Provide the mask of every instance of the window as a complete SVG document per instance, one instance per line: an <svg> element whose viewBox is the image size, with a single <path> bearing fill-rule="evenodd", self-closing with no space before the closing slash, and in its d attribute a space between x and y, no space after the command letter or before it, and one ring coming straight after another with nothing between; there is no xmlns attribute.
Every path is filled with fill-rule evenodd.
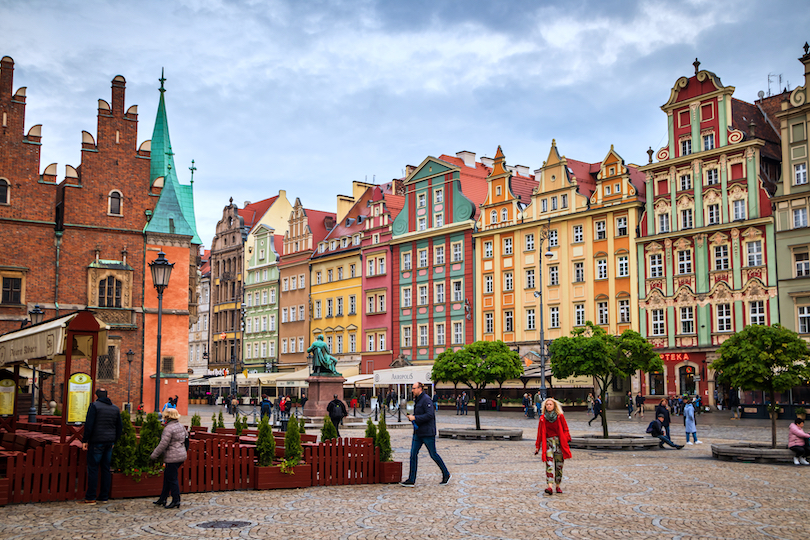
<svg viewBox="0 0 810 540"><path fill-rule="evenodd" d="M341 239L341 248L344 248L348 246L348 238L345 238L345 237Z"/></svg>
<svg viewBox="0 0 810 540"><path fill-rule="evenodd" d="M403 270L411 270L412 266L411 261L411 253L404 253L403 256Z"/></svg>
<svg viewBox="0 0 810 540"><path fill-rule="evenodd" d="M496 210L492 210L490 214L490 224L496 224L498 221L498 214Z"/></svg>
<svg viewBox="0 0 810 540"><path fill-rule="evenodd" d="M558 235L557 230L550 230L549 233L548 239L549 243L549 247L557 247L558 245Z"/></svg>
<svg viewBox="0 0 810 540"><path fill-rule="evenodd" d="M343 267L339 267L337 272L338 280L342 280L343 278Z"/></svg>
<svg viewBox="0 0 810 540"><path fill-rule="evenodd" d="M349 314L352 315L356 314L356 297L355 295L351 295L350 297L349 295ZM380 311L384 311L384 308L383 310Z"/></svg>
<svg viewBox="0 0 810 540"><path fill-rule="evenodd" d="M488 241L484 243L484 256L485 258L489 258L493 257L493 243L490 241Z"/></svg>
<svg viewBox="0 0 810 540"><path fill-rule="evenodd" d="M504 312L504 332L514 332L514 324L513 311L509 310Z"/></svg>
<svg viewBox="0 0 810 540"><path fill-rule="evenodd" d="M715 185L719 183L718 169L708 169L706 179L707 177L707 185Z"/></svg>
<svg viewBox="0 0 810 540"><path fill-rule="evenodd" d="M9 204L10 200L10 185L8 181L4 179L0 179L0 204Z"/></svg>
<svg viewBox="0 0 810 540"><path fill-rule="evenodd" d="M290 290L296 290L297 286L296 287L297 280L296 276L294 276L288 279L290 279Z"/></svg>
<svg viewBox="0 0 810 540"><path fill-rule="evenodd" d="M368 334L367 339L367 351L374 351L375 349L375 338L374 334Z"/></svg>
<svg viewBox="0 0 810 540"><path fill-rule="evenodd" d="M598 259L597 262L597 279L607 279L608 275L607 266L607 259Z"/></svg>
<svg viewBox="0 0 810 540"><path fill-rule="evenodd" d="M611 193L611 186L609 185L605 185L604 188L604 192L605 196L609 196Z"/></svg>
<svg viewBox="0 0 810 540"><path fill-rule="evenodd" d="M319 319L321 318L322 311L321 310L321 301L317 299L314 303L314 318Z"/></svg>
<svg viewBox="0 0 810 540"><path fill-rule="evenodd" d="M616 220L616 229L617 227L616 234L618 236L627 236L628 232L627 225L627 217L618 217Z"/></svg>
<svg viewBox="0 0 810 540"><path fill-rule="evenodd" d="M339 333L336 337L336 345L337 353L343 353L343 335Z"/></svg>
<svg viewBox="0 0 810 540"><path fill-rule="evenodd" d="M420 231L424 231L427 229L427 225L426 218L422 217L418 219L418 230Z"/></svg>
<svg viewBox="0 0 810 540"><path fill-rule="evenodd" d="M421 285L423 286L419 286L419 305L427 305L428 301L428 287L425 285Z"/></svg>
<svg viewBox="0 0 810 540"><path fill-rule="evenodd" d="M426 206L426 194L424 193L419 193L417 197L417 205L420 209L421 208Z"/></svg>
<svg viewBox="0 0 810 540"><path fill-rule="evenodd" d="M386 350L386 334L382 333L378 335L379 348L377 350L382 351ZM353 341L352 341L351 345L351 349L350 352L354 352L354 348ZM351 336L350 334L350 339L355 337L353 333Z"/></svg>
<svg viewBox="0 0 810 540"><path fill-rule="evenodd" d="M618 261L618 277L629 277L629 261L628 256L619 256Z"/></svg>
<svg viewBox="0 0 810 540"><path fill-rule="evenodd" d="M504 241L504 245L503 247L504 251L504 255L511 255L513 251L513 243L512 238L505 238Z"/></svg>
<svg viewBox="0 0 810 540"><path fill-rule="evenodd" d="M550 328L560 328L559 307L550 307L549 311L550 313Z"/></svg>
<svg viewBox="0 0 810 540"><path fill-rule="evenodd" d="M630 323L630 304L629 300L619 300L619 323Z"/></svg>
<svg viewBox="0 0 810 540"><path fill-rule="evenodd" d="M691 176L690 174L688 174L680 176L680 190L688 190L692 189L692 185Z"/></svg>
<svg viewBox="0 0 810 540"><path fill-rule="evenodd" d="M581 225L575 225L573 228L573 242L576 243L580 243L584 241L583 232L583 226Z"/></svg>
<svg viewBox="0 0 810 540"><path fill-rule="evenodd" d="M717 307L717 331L722 332L728 332L732 330L731 309L730 304L718 304Z"/></svg>
<svg viewBox="0 0 810 540"><path fill-rule="evenodd" d="M692 273L692 255L690 250L686 250L682 251L678 251L678 266L679 274L688 274Z"/></svg>
<svg viewBox="0 0 810 540"><path fill-rule="evenodd" d="M296 352L296 340L295 338L291 338L289 341L289 353L291 353L291 354Z"/></svg>
<svg viewBox="0 0 810 540"><path fill-rule="evenodd" d="M551 198L551 209L552 211L557 210L557 198L558 197L554 196L552 197Z"/></svg>
<svg viewBox="0 0 810 540"><path fill-rule="evenodd" d="M380 240L380 234L373 234L372 237L372 245L374 245L379 244Z"/></svg>
<svg viewBox="0 0 810 540"><path fill-rule="evenodd" d="M368 297L367 298L367 313L374 313L375 311L375 300L374 296L370 296Z"/></svg>
<svg viewBox="0 0 810 540"><path fill-rule="evenodd" d="M452 245L453 255L453 262L458 262L462 261L463 256L462 245L460 242L459 243L455 243Z"/></svg>
<svg viewBox="0 0 810 540"><path fill-rule="evenodd" d="M564 209L568 207L568 196L567 194L563 194L562 196L561 194L561 208Z"/></svg>
<svg viewBox="0 0 810 540"><path fill-rule="evenodd" d="M685 209L681 211L681 229L691 229L693 226L693 209Z"/></svg>
<svg viewBox="0 0 810 540"><path fill-rule="evenodd" d="M714 270L725 270L729 269L729 254L728 245L722 245L714 247Z"/></svg>
<svg viewBox="0 0 810 540"><path fill-rule="evenodd" d="M463 301L462 285L462 281L455 281L452 283L453 291L453 301L458 302Z"/></svg>
<svg viewBox="0 0 810 540"><path fill-rule="evenodd" d="M490 313L486 313L485 316L484 333L494 333L494 314Z"/></svg>
<svg viewBox="0 0 810 540"><path fill-rule="evenodd" d="M714 134L707 134L703 136L703 150L705 151L715 149Z"/></svg>
<svg viewBox="0 0 810 540"><path fill-rule="evenodd" d="M665 328L664 309L653 309L652 312L652 335L660 336L665 334Z"/></svg>
<svg viewBox="0 0 810 540"><path fill-rule="evenodd" d="M559 285L559 267L555 265L549 267L549 285Z"/></svg>
<svg viewBox="0 0 810 540"><path fill-rule="evenodd" d="M326 304L326 317L333 317L333 299L327 299Z"/></svg>
<svg viewBox="0 0 810 540"><path fill-rule="evenodd" d="M793 227L796 228L807 227L808 223L807 214L807 209L805 208L793 209Z"/></svg>
<svg viewBox="0 0 810 540"><path fill-rule="evenodd" d="M534 234L527 234L524 238L524 250L527 251L532 251L535 249L535 245Z"/></svg>
<svg viewBox="0 0 810 540"><path fill-rule="evenodd" d="M606 225L605 221L598 221L595 223L596 229L596 240L602 240L606 238Z"/></svg>
<svg viewBox="0 0 810 540"><path fill-rule="evenodd" d="M333 271L332 269L328 269L327 272L327 283L331 283L333 280Z"/></svg>
<svg viewBox="0 0 810 540"><path fill-rule="evenodd" d="M271 331L275 331L276 329L276 317L273 313L269 317L269 330Z"/></svg>
<svg viewBox="0 0 810 540"><path fill-rule="evenodd" d="M709 225L718 224L720 221L720 212L718 204L708 205L708 221L707 219Z"/></svg>
<svg viewBox="0 0 810 540"><path fill-rule="evenodd" d="M805 277L810 276L810 254L806 252L802 253L794 253L794 257L796 272L796 277Z"/></svg>
<svg viewBox="0 0 810 540"><path fill-rule="evenodd" d="M493 276L491 275L487 275L485 276L484 277L484 292L487 293L493 293L494 288L493 287Z"/></svg>
<svg viewBox="0 0 810 540"><path fill-rule="evenodd" d="M508 212L506 208L503 208L501 211L501 220L502 222L506 222L508 219Z"/></svg>
<svg viewBox="0 0 810 540"><path fill-rule="evenodd" d="M580 262L574 263L574 282L584 282L584 263Z"/></svg>
<svg viewBox="0 0 810 540"><path fill-rule="evenodd" d="M107 278L100 280L98 288L98 307L114 307L118 308L122 307L121 301L122 289L122 282L117 280L112 275ZM3 283L3 303L20 303L20 291L21 283L19 278L4 278ZM17 286L16 301L6 302L6 281L17 281Z"/></svg>
<svg viewBox="0 0 810 540"><path fill-rule="evenodd" d="M663 254L652 254L649 259L650 277L653 278L663 277Z"/></svg>
<svg viewBox="0 0 810 540"><path fill-rule="evenodd" d="M287 323L288 321L288 308L283 308L282 311L282 323Z"/></svg>
<svg viewBox="0 0 810 540"><path fill-rule="evenodd" d="M356 265L351 263L350 268L350 277L352 278L356 277ZM379 273L384 273L384 270L381 266L381 272ZM380 260L384 262L384 258Z"/></svg>
<svg viewBox="0 0 810 540"><path fill-rule="evenodd" d="M584 304L575 304L575 319L574 326L583 326L585 323L585 308Z"/></svg>
<svg viewBox="0 0 810 540"><path fill-rule="evenodd" d="M425 250L421 250L418 252L419 260L418 267L423 268L428 266L428 254L426 248Z"/></svg>
<svg viewBox="0 0 810 540"><path fill-rule="evenodd" d="M412 292L410 288L405 288L407 289L403 289L403 307L408 308L412 306L412 296L411 292Z"/></svg>
<svg viewBox="0 0 810 540"><path fill-rule="evenodd" d="M546 199L542 199L541 202L541 212L547 212L548 210L548 200Z"/></svg>
<svg viewBox="0 0 810 540"><path fill-rule="evenodd" d="M121 209L122 197L121 193L117 191L114 191L109 194L108 201L108 213L111 215L122 215Z"/></svg>
<svg viewBox="0 0 810 540"><path fill-rule="evenodd" d="M267 305L268 301L268 295L269 291L267 290L263 290L262 293L262 305Z"/></svg>
<svg viewBox="0 0 810 540"><path fill-rule="evenodd" d="M440 304L445 302L445 287L444 283L437 283L435 286L435 303L440 303Z"/></svg>
<svg viewBox="0 0 810 540"><path fill-rule="evenodd" d="M526 314L526 330L536 330L536 320L535 311L532 307L532 309L527 309Z"/></svg>
<svg viewBox="0 0 810 540"><path fill-rule="evenodd" d="M281 352L282 354L286 354L287 352L287 341L285 338L282 342Z"/></svg>
<svg viewBox="0 0 810 540"><path fill-rule="evenodd" d="M442 227L443 225L443 214L439 213L434 216L434 219L435 227Z"/></svg>
<svg viewBox="0 0 810 540"><path fill-rule="evenodd" d="M794 165L794 181L795 185L800 185L807 184L807 165L808 164L804 163Z"/></svg>
<svg viewBox="0 0 810 540"><path fill-rule="evenodd" d="M670 231L670 227L669 214L659 214L658 219L658 233L666 233Z"/></svg>
<svg viewBox="0 0 810 540"><path fill-rule="evenodd" d="M375 272L374 273L375 267L375 259L369 259L367 262L367 276L373 276Z"/></svg>
<svg viewBox="0 0 810 540"><path fill-rule="evenodd" d="M354 246L360 245L361 239L360 235L355 235L352 240Z"/></svg>
<svg viewBox="0 0 810 540"><path fill-rule="evenodd" d="M506 272L504 275L504 290L507 291L512 291L513 289L513 273L511 272Z"/></svg>
<svg viewBox="0 0 810 540"><path fill-rule="evenodd" d="M343 297L339 297L337 298L336 307L336 315L338 316L342 316L344 315L343 308L344 304L343 299Z"/></svg>
<svg viewBox="0 0 810 540"><path fill-rule="evenodd" d="M443 202L443 189L439 189L434 191L434 202L439 203Z"/></svg>
<svg viewBox="0 0 810 540"><path fill-rule="evenodd" d="M411 331L411 327L404 327L403 330L403 347L411 347L412 340Z"/></svg>
<svg viewBox="0 0 810 540"><path fill-rule="evenodd" d="M464 339L463 334L463 323L459 322L455 322L453 325L453 344L459 344L463 343Z"/></svg>
<svg viewBox="0 0 810 540"><path fill-rule="evenodd" d="M760 240L747 243L747 262L748 262L747 266L762 266L763 262L762 247L762 242Z"/></svg>
<svg viewBox="0 0 810 540"><path fill-rule="evenodd" d="M535 269L530 269L525 271L525 288L530 289L535 289Z"/></svg>
<svg viewBox="0 0 810 540"><path fill-rule="evenodd" d="M686 139L681 141L681 156L683 156L688 155L692 153L692 150L691 139Z"/></svg>
<svg viewBox="0 0 810 540"><path fill-rule="evenodd" d="M765 325L766 321L764 301L752 301L749 305L750 320L750 324Z"/></svg>
<svg viewBox="0 0 810 540"><path fill-rule="evenodd" d="M734 200L733 203L733 220L742 220L746 218L745 200Z"/></svg>
<svg viewBox="0 0 810 540"><path fill-rule="evenodd" d="M420 336L419 341L420 339L420 346L427 346L428 344L428 326L426 325L420 325L419 328Z"/></svg>
<svg viewBox="0 0 810 540"><path fill-rule="evenodd" d="M291 322L295 322L296 320L296 309L295 307L291 307L289 311L289 321Z"/></svg>
<svg viewBox="0 0 810 540"><path fill-rule="evenodd" d="M609 324L608 303L606 302L598 302L597 307L599 323L597 324L604 325Z"/></svg>
<svg viewBox="0 0 810 540"><path fill-rule="evenodd" d="M689 307L680 307L680 312L681 334L690 334L694 333L694 316L693 307L689 306Z"/></svg>
<svg viewBox="0 0 810 540"><path fill-rule="evenodd" d="M441 265L445 264L444 246L439 246L435 248L434 263L436 265Z"/></svg>
<svg viewBox="0 0 810 540"><path fill-rule="evenodd" d="M445 345L445 324L440 323L436 325L436 345Z"/></svg>
<svg viewBox="0 0 810 540"><path fill-rule="evenodd" d="M322 275L321 271L317 271L316 274L316 284L318 284L318 285L322 283Z"/></svg>
<svg viewBox="0 0 810 540"><path fill-rule="evenodd" d="M799 333L804 334L810 333L810 306L799 306L798 309L799 329Z"/></svg>
<svg viewBox="0 0 810 540"><path fill-rule="evenodd" d="M276 302L276 290L274 289L270 289L269 294L269 300L270 304L275 304Z"/></svg>

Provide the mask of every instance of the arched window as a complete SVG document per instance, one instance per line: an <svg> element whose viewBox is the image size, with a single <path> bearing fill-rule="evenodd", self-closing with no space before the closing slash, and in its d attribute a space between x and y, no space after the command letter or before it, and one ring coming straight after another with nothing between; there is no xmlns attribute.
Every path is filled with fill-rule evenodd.
<svg viewBox="0 0 810 540"><path fill-rule="evenodd" d="M493 224L497 223L498 221L498 215L496 210L492 210L491 212L490 219L490 223Z"/></svg>
<svg viewBox="0 0 810 540"><path fill-rule="evenodd" d="M110 276L103 279L99 282L98 307L121 307L122 283L120 280L116 280L114 276Z"/></svg>
<svg viewBox="0 0 810 540"><path fill-rule="evenodd" d="M10 204L10 183L4 179L0 179L0 204Z"/></svg>
<svg viewBox="0 0 810 540"><path fill-rule="evenodd" d="M120 192L116 191L111 191L108 197L108 213L111 215L122 215L122 196Z"/></svg>
<svg viewBox="0 0 810 540"><path fill-rule="evenodd" d="M501 212L501 221L504 222L508 221L508 212L506 208L503 208Z"/></svg>

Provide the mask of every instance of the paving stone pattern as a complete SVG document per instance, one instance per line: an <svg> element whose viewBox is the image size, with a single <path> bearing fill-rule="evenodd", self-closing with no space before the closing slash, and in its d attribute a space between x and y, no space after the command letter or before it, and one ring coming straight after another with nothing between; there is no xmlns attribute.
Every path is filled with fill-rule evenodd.
<svg viewBox="0 0 810 540"><path fill-rule="evenodd" d="M641 538L804 539L810 537L806 511L810 506L810 467L722 462L711 459L711 442L770 439L768 421L728 421L726 414L704 415L698 419L698 434L706 443L679 450L632 452L573 451L573 459L565 462L563 495L545 496L544 468L534 452L535 421L512 414L484 413L482 421L488 427L523 427L525 439L517 442L438 440L438 448L454 477L448 486L439 486L440 473L423 448L417 485L412 489L389 485L197 494L185 495L180 510L155 509L150 499L129 499L89 507L70 502L0 507L0 539L220 538L359 539L436 539ZM612 432L643 432L648 420L631 420L611 412ZM406 430L391 431L396 460L407 462L411 434ZM574 434L599 432L595 425L588 428L584 413L567 415ZM439 426L472 425L474 416L460 417L442 411ZM248 522L233 528L201 528L197 526L217 519ZM682 428L677 417L673 422L673 439L683 443ZM787 424L780 421L780 439L786 438ZM347 430L347 434L361 434L360 429Z"/></svg>

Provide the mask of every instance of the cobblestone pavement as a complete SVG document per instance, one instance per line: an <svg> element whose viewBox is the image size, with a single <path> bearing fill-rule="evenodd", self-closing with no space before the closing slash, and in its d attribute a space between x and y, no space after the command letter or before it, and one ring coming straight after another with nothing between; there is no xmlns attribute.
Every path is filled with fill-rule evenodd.
<svg viewBox="0 0 810 540"><path fill-rule="evenodd" d="M698 434L706 443L677 450L638 452L607 452L573 451L573 459L565 462L563 495L546 496L542 464L533 453L536 422L514 414L484 413L482 421L486 426L524 427L524 441L514 442L438 440L438 449L453 475L449 486L439 486L440 474L423 449L416 488L410 489L395 485L349 486L290 490L185 494L180 510L156 509L149 499L128 499L89 507L70 502L0 507L0 539L216 538L353 539L401 538L432 539L645 538L806 539L810 532L805 510L810 507L810 467L719 462L711 458L710 443L725 440L769 440L770 432L768 421L744 421L742 426L719 415L699 417ZM410 436L408 429L391 430L395 458L407 464ZM611 412L612 432L643 432L649 418L631 421ZM585 413L568 414L573 434L598 432L597 426L588 427ZM473 424L473 416L461 417L441 411L439 426ZM197 525L216 520L238 520L246 523L233 529L204 529ZM673 438L683 443L683 434L676 417L673 428ZM346 435L361 434L359 429L346 429ZM787 429L780 422L780 437Z"/></svg>

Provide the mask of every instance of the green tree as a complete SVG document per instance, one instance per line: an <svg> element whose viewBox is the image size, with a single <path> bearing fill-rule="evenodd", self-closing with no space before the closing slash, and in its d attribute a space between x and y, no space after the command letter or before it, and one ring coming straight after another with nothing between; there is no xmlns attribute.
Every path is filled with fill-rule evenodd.
<svg viewBox="0 0 810 540"><path fill-rule="evenodd" d="M217 428L217 419L216 414L212 414L212 425L211 432L214 433L216 432Z"/></svg>
<svg viewBox="0 0 810 540"><path fill-rule="evenodd" d="M191 426L193 427L197 427L201 426L201 418L199 414L195 413L191 418Z"/></svg>
<svg viewBox="0 0 810 540"><path fill-rule="evenodd" d="M558 338L553 341L550 348L551 360L551 369L553 376L559 379L575 376L593 376L597 382L604 412L606 405L606 391L617 378L625 378L639 370L647 372L661 371L664 364L649 342L637 332L627 329L620 335L609 334L602 328L588 321L585 326L571 331L572 336ZM601 418L604 438L608 438L607 414L602 413Z"/></svg>
<svg viewBox="0 0 810 540"><path fill-rule="evenodd" d="M285 436L285 458L288 467L293 467L299 463L303 453L303 448L301 444L301 440L299 430L299 424L294 418L288 422L287 429Z"/></svg>
<svg viewBox="0 0 810 540"><path fill-rule="evenodd" d="M776 429L777 407L776 392L785 392L810 378L807 343L794 332L777 324L772 326L750 325L726 340L719 349L719 358L709 365L733 386L748 390L766 391L769 395L772 435L772 448L776 447L777 436Z"/></svg>
<svg viewBox="0 0 810 540"><path fill-rule="evenodd" d="M465 385L470 388L474 401L475 422L477 431L481 429L480 423L479 408L480 397L487 386L499 381L517 378L523 373L523 366L517 353L513 351L502 341L477 341L457 351L446 350L437 357L432 370L432 379L437 382L448 382Z"/></svg>
<svg viewBox="0 0 810 540"><path fill-rule="evenodd" d="M122 434L113 447L111 463L113 470L130 473L135 463L137 444L137 438L128 410L122 410L120 414L122 423Z"/></svg>
<svg viewBox="0 0 810 540"><path fill-rule="evenodd" d="M304 416L300 416L299 419L299 430L300 434L305 434L306 432L306 421Z"/></svg>
<svg viewBox="0 0 810 540"><path fill-rule="evenodd" d="M218 428L225 428L224 420L224 416L222 411L220 411L218 415L217 429Z"/></svg>
<svg viewBox="0 0 810 540"><path fill-rule="evenodd" d="M390 436L385 420L385 415L382 415L379 420L379 424L377 428L377 435L375 439L375 444L380 450L380 461L383 462L390 461L391 459L392 452Z"/></svg>
<svg viewBox="0 0 810 540"><path fill-rule="evenodd" d="M321 442L338 438L337 431L328 414L324 419L323 425L321 429Z"/></svg>
<svg viewBox="0 0 810 540"><path fill-rule="evenodd" d="M140 438L137 447L135 465L141 470L148 469L150 464L150 456L152 452L159 444L163 428L157 413L152 412L147 415L144 423L140 431Z"/></svg>
<svg viewBox="0 0 810 540"><path fill-rule="evenodd" d="M258 461L259 466L270 466L275 458L276 443L273 435L268 416L264 416L260 422L257 439L257 444L256 448Z"/></svg>
<svg viewBox="0 0 810 540"><path fill-rule="evenodd" d="M364 436L366 438L371 438L374 446L376 446L377 432L377 428L370 417L367 420L367 425Z"/></svg>

